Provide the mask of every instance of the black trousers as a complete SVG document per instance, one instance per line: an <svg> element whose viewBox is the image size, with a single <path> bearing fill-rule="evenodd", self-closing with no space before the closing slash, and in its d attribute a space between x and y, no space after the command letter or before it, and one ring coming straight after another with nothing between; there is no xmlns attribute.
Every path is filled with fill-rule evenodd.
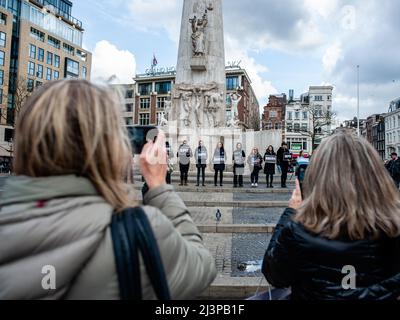
<svg viewBox="0 0 400 320"><path fill-rule="evenodd" d="M238 186L238 183L241 188L243 185L243 176L244 168L242 167L236 167L235 165L234 170L234 186Z"/></svg>
<svg viewBox="0 0 400 320"><path fill-rule="evenodd" d="M167 172L166 181L166 183L170 185L171 183L171 173Z"/></svg>
<svg viewBox="0 0 400 320"><path fill-rule="evenodd" d="M181 183L187 183L188 179L188 175L190 164L180 164L180 175Z"/></svg>
<svg viewBox="0 0 400 320"><path fill-rule="evenodd" d="M201 184L200 183L200 174L202 178L202 183L204 186L205 182L205 171L206 167L204 166L200 166L202 167L197 167L197 185Z"/></svg>
<svg viewBox="0 0 400 320"><path fill-rule="evenodd" d="M258 185L259 177L260 168L254 168L251 174L251 183L257 183Z"/></svg>
<svg viewBox="0 0 400 320"><path fill-rule="evenodd" d="M217 185L218 174L219 172L220 183L221 187L223 183L223 174L224 170L215 170L214 180L214 184Z"/></svg>
<svg viewBox="0 0 400 320"><path fill-rule="evenodd" d="M281 164L281 169L282 173L281 178L281 187L286 186L286 184L288 173L289 165L287 164Z"/></svg>
<svg viewBox="0 0 400 320"><path fill-rule="evenodd" d="M266 177L267 186L269 186L273 184L274 175L272 174L267 174Z"/></svg>

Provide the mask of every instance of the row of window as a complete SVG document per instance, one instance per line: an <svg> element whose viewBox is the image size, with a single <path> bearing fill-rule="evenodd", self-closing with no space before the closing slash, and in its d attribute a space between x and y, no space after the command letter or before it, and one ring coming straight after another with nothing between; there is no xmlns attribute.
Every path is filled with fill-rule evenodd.
<svg viewBox="0 0 400 320"><path fill-rule="evenodd" d="M150 98L141 98L140 101L140 109L149 109L151 105L150 100ZM157 97L157 108L160 109L164 109L165 107L166 101L169 99L166 97Z"/></svg>
<svg viewBox="0 0 400 320"><path fill-rule="evenodd" d="M388 143L395 143L399 141L400 141L400 130L398 130L396 135L396 132L388 133L386 135L387 144Z"/></svg>
<svg viewBox="0 0 400 320"><path fill-rule="evenodd" d="M166 94L170 93L172 89L172 85L171 81L166 81L162 82L156 82L155 85L155 91L159 94ZM152 83L146 83L142 84L139 84L138 89L139 87L139 94L143 96L147 96L151 95L152 91Z"/></svg>
<svg viewBox="0 0 400 320"><path fill-rule="evenodd" d="M43 65L37 64L37 67L31 60L28 64L28 75L42 79L43 79L44 73L44 69ZM50 68L46 68L46 75L45 79L49 81L54 80L52 79L57 80L60 78L60 74L58 70L53 70Z"/></svg>
<svg viewBox="0 0 400 320"><path fill-rule="evenodd" d="M324 99L322 95L319 95L314 97L314 101L324 101ZM327 97L327 101L331 101L331 97L329 94Z"/></svg>
<svg viewBox="0 0 400 320"><path fill-rule="evenodd" d="M291 112L293 111L288 111L287 114L287 119L290 120L308 120L308 112L306 111L301 112L299 111ZM302 118L299 117L303 116L302 117ZM294 114L294 119L293 117Z"/></svg>
<svg viewBox="0 0 400 320"><path fill-rule="evenodd" d="M2 32L0 32L0 47L4 47L2 48L6 47L6 33Z"/></svg>
<svg viewBox="0 0 400 320"><path fill-rule="evenodd" d="M304 123L300 125L299 123L294 123L296 124L291 123L287 123L287 131L289 132L293 132L308 131L308 124L304 124Z"/></svg>
<svg viewBox="0 0 400 320"><path fill-rule="evenodd" d="M396 116L392 116L385 119L386 130L387 129L391 129L395 128L400 125L400 115Z"/></svg>
<svg viewBox="0 0 400 320"><path fill-rule="evenodd" d="M29 57L32 59L36 59L41 62L44 62L45 56L45 50L39 47L38 49L34 44L30 44L29 49ZM53 66L57 68L60 68L61 64L61 57L51 52L47 52L46 61L47 64Z"/></svg>

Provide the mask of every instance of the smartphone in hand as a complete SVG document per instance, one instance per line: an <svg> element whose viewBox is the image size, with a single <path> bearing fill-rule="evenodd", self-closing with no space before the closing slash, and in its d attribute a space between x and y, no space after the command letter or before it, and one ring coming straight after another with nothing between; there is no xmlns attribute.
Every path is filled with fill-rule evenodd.
<svg viewBox="0 0 400 320"><path fill-rule="evenodd" d="M157 138L158 134L158 130L156 126L128 126L127 129L131 143L134 155L140 155L142 152L143 148L147 142L151 141L155 142Z"/></svg>

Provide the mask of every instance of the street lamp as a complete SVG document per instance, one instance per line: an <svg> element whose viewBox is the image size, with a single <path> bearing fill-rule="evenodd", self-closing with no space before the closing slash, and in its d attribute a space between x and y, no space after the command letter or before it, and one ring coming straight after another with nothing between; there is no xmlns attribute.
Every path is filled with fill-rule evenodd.
<svg viewBox="0 0 400 320"><path fill-rule="evenodd" d="M357 133L359 138L360 136L360 80L359 73L360 67L361 66L357 65Z"/></svg>

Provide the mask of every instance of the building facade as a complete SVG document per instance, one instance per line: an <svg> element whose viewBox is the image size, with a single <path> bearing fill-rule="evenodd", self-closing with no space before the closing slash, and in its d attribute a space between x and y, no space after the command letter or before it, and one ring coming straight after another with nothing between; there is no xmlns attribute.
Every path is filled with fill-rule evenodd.
<svg viewBox="0 0 400 320"><path fill-rule="evenodd" d="M385 143L386 159L390 159L390 154L394 152L400 154L400 98L392 101L389 108L388 113L384 115L385 129Z"/></svg>
<svg viewBox="0 0 400 320"><path fill-rule="evenodd" d="M384 116L382 115L376 115L376 120L372 128L372 143L374 147L377 151L381 159L384 160L386 159L385 144L385 125Z"/></svg>
<svg viewBox="0 0 400 320"><path fill-rule="evenodd" d="M133 124L138 125L158 125L165 114L165 107L171 100L171 94L176 78L176 73L174 68L162 68L160 73L154 69L152 73L150 68L146 74L140 74L136 76L134 87L135 92L134 107L134 115ZM241 96L238 106L238 111L239 123L244 130L250 129L259 130L260 124L259 104L246 71L240 68L232 68L230 67L226 69L226 88L227 92L226 99L226 119L230 119L232 115L232 94L236 93Z"/></svg>
<svg viewBox="0 0 400 320"><path fill-rule="evenodd" d="M0 139L0 144L8 145L11 139L15 117L25 97L36 88L49 81L65 78L77 78L90 79L92 57L91 53L82 48L83 28L82 22L72 16L72 2L68 0L0 0L0 85L1 116ZM2 150L7 149L3 146Z"/></svg>
<svg viewBox="0 0 400 320"><path fill-rule="evenodd" d="M286 107L287 101L288 103L286 94L282 94L278 95L270 95L269 98L268 104L264 107L263 120L262 119L263 130L278 130L282 129L282 125L285 119Z"/></svg>

